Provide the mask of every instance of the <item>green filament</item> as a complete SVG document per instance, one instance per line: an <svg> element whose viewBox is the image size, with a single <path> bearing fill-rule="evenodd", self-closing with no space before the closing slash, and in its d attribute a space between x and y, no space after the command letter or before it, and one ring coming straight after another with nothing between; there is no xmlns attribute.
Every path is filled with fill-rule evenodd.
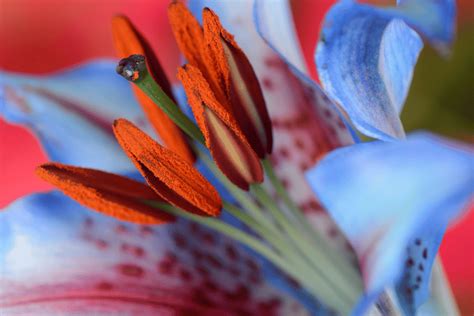
<svg viewBox="0 0 474 316"><path fill-rule="evenodd" d="M348 314L352 306L347 301L341 300L337 292L334 292L318 285L321 281L320 277L308 268L295 260L289 260L274 250L258 239L238 229L215 218L199 216L185 211L165 203L153 201L144 201L145 203L175 216L180 217L195 222L225 235L247 246L260 254L290 276L299 282L311 293L316 297L320 298L329 306L343 315ZM237 214L241 212L225 202L225 206L230 208L232 213ZM249 218L238 214L239 219L250 223ZM277 247L285 249L287 246L280 240L283 243ZM274 242L276 245L280 244L278 237ZM256 228L258 225L251 224Z"/></svg>
<svg viewBox="0 0 474 316"><path fill-rule="evenodd" d="M204 144L205 140L203 134L192 120L188 118L166 93L161 88L154 80L152 76L149 73L147 69L141 71L139 79L133 82L158 106L167 114L169 118L189 136L193 139L202 144Z"/></svg>
<svg viewBox="0 0 474 316"><path fill-rule="evenodd" d="M291 198L281 182L276 175L269 159L264 159L262 162L265 172L267 175L279 197L281 197L283 201L291 212L294 217L307 234L305 237L311 244L313 248L317 247L317 249L313 249L313 252L319 251L329 258L330 264L335 266L344 277L347 283L354 285L354 289L358 292L363 291L363 285L360 273L354 266L350 264L345 256L329 245L322 235L312 227L304 216L303 213Z"/></svg>

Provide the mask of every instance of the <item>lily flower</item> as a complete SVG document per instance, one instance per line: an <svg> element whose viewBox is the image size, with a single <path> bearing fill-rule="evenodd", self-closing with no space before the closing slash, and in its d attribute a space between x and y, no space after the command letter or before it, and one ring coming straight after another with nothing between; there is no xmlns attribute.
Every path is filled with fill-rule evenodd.
<svg viewBox="0 0 474 316"><path fill-rule="evenodd" d="M132 314L138 311L142 314L164 313L174 311L222 314L307 314L303 304L313 311L324 310L322 306L283 279L280 272L272 274L267 263L229 239L193 224L179 220L174 224L162 225L158 228L127 223L93 212L78 205L56 192L28 196L7 207L1 214L2 240L1 252L2 284L8 284L7 291L2 287L2 309L10 313L29 311L54 312L61 310L67 313L96 314L102 312ZM124 81L114 74L115 62L101 61L88 64L83 67L46 77L42 76L34 78L7 73L2 76L3 100L2 115L10 121L27 124L40 138L49 156L56 161L123 174L136 178L134 169L115 141L109 124L117 117L127 117L149 133L153 133ZM300 116L312 112L311 108L298 112L301 102L294 102L297 106L293 116L281 116L277 130L288 137L283 141L290 147L300 148L293 156L283 155L277 159L281 167L292 160L310 165L311 158L292 139L305 139L307 148L317 148L317 143L311 141L310 132L296 128L293 136L291 126L296 126ZM51 99L35 93L30 87L39 88L59 97ZM302 120L301 126L317 126ZM265 48L271 57L278 59L269 48ZM297 91L299 84L295 77L292 82ZM266 47L254 31L256 37L262 47ZM45 274L36 273L41 266ZM292 74L283 71L282 78ZM286 95L289 103L293 95ZM281 61L281 69L287 66ZM317 118L314 113L308 117ZM310 208L315 203L307 203Z"/></svg>
<svg viewBox="0 0 474 316"><path fill-rule="evenodd" d="M198 142L205 142L219 169L215 167L199 145L192 146L198 158L197 166L169 141L164 148L150 137L153 133L124 81L114 74L115 62L103 62L44 78L30 78L6 73L2 79L4 106L1 114L11 121L27 125L38 135L51 159L63 163L40 167L40 174L80 202L113 217L93 212L71 201L57 192L33 195L15 202L0 214L0 230L4 241L0 246L1 283L8 285L0 290L2 309L12 314L18 313L120 314L290 315L363 314L370 310L376 313L397 312L397 303L407 313L416 310L422 299L400 295L410 281L425 289L429 278L425 274L420 282L413 273L402 281L403 257L400 253L419 226L418 217L411 218L406 210L397 222L386 221L394 212L381 210L382 197L371 205L394 236L386 242L401 241L394 249L396 268L380 271L391 248L374 246L374 252L360 250L378 239L366 231L346 228L337 217L339 210L319 190L339 178L332 172L322 180L305 181L305 172L331 150L354 142L353 135L335 104L322 89L306 77L294 33L291 14L285 1L274 2L258 1L243 1L237 6L224 2L212 2L204 12L203 29L184 5L173 3L170 8L171 23L188 64L178 71L198 126L181 112L165 83L155 76L152 67L153 58L136 29L125 18L116 18L116 44L136 57L122 61L118 69L140 88L135 94L159 135L170 133L155 126L161 114L167 114L169 126L179 127ZM472 179L460 178L455 186L446 185L438 188L436 200L420 199L413 209L423 209L420 219L437 200L454 211L434 222L436 230L456 215L467 194L463 185L472 184ZM410 157L418 155L407 142L380 146L380 156L401 150ZM455 168L450 149L443 149L451 171L461 174L470 158L460 158L461 165ZM276 192L273 197L261 184L264 170ZM432 24L428 23L416 29L429 37ZM312 186L319 195L335 223L316 200ZM430 247L426 255L423 249L417 256L434 258L436 249ZM204 6L200 1L192 1L190 7L200 13ZM391 76L393 84L408 89L407 82ZM121 177L139 178L133 164L145 179L146 184ZM418 196L420 185L402 191ZM330 96L344 107L341 92ZM191 149L180 132L181 148ZM161 226L141 225L159 219ZM85 168L106 169L114 175ZM217 179L225 189L217 193ZM178 217L175 223L161 223L174 217ZM144 84L142 74L152 74ZM398 297L387 297L393 289ZM162 110L156 112L149 101ZM366 112L366 104L356 103ZM279 19L268 19L277 12ZM353 123L356 118L346 110ZM435 180L446 175L440 171ZM424 242L432 242L430 233Z"/></svg>

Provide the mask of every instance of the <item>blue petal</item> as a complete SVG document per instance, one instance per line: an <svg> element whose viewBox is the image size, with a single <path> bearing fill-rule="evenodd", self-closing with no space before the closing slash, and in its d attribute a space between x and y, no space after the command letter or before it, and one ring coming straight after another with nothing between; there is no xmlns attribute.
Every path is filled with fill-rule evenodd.
<svg viewBox="0 0 474 316"><path fill-rule="evenodd" d="M419 34L426 37L436 47L447 46L452 40L454 32L454 2L450 0L435 1L431 0L413 1L403 1L396 7L379 8L350 1L342 1L332 7L326 16L320 40L318 44L315 57L319 75L324 87L332 98L342 106L354 124L362 133L378 139L387 140L404 137L404 133L399 114L403 107L411 83L414 67L423 44Z"/></svg>
<svg viewBox="0 0 474 316"><path fill-rule="evenodd" d="M8 314L53 314L96 315L100 314L149 315L173 314L192 310L199 314L208 315L259 314L266 311L271 311L276 314L304 313L302 306L268 284L259 262L233 241L197 225L184 221L162 226L144 226L121 222L84 208L58 192L36 194L17 201L0 213L0 272L2 309Z"/></svg>
<svg viewBox="0 0 474 316"><path fill-rule="evenodd" d="M0 115L10 122L25 125L33 131L42 143L50 159L70 164L101 169L114 172L126 172L133 169L131 164L118 146L113 136L111 125L114 119L120 117L126 117L143 127L147 126L145 118L140 107L135 101L128 83L115 73L115 61L99 60L48 76L29 76L6 72L0 73Z"/></svg>
<svg viewBox="0 0 474 316"><path fill-rule="evenodd" d="M347 1L337 4L327 14L321 36L316 53L316 62L319 76L324 87L332 98L342 106L356 127L363 133L369 136L385 140L404 137L404 132L399 116L399 112L406 97L411 80L413 69L422 46L422 42L416 33L400 20L394 20L389 16L380 13L381 10Z"/></svg>
<svg viewBox="0 0 474 316"><path fill-rule="evenodd" d="M358 255L366 286L368 299L375 299L385 287L396 286L405 310L411 310L419 305L426 298L429 279L429 272L443 233L448 223L461 214L464 206L472 196L474 189L474 151L425 133L411 135L406 141L389 143L377 142L360 144L336 150L323 159L317 166L307 173L307 179L333 218L349 239ZM361 302L364 307L372 302Z"/></svg>

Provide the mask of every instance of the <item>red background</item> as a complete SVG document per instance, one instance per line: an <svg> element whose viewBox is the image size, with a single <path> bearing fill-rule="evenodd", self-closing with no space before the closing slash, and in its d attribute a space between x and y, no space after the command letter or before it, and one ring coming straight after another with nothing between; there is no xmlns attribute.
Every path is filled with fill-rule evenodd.
<svg viewBox="0 0 474 316"><path fill-rule="evenodd" d="M153 44L170 77L173 79L179 56L168 25L165 12L167 1L144 0L17 0L0 0L0 41L2 48L0 55L0 68L10 70L32 73L45 73L95 57L114 56L111 38L110 19L114 14L125 13L133 20ZM38 143L29 132L20 127L10 125L0 119L0 168L1 182L0 209L15 199L31 192L48 190L49 186L35 177L33 173L35 166L47 160ZM464 315L472 315L474 311L473 297L474 269L473 241L474 211L448 232L441 248L443 261ZM321 19L332 0L297 0L292 3L305 56L311 65L314 46L318 33L315 22ZM473 3L469 0L459 0L460 24L473 21ZM311 74L315 76L314 67Z"/></svg>

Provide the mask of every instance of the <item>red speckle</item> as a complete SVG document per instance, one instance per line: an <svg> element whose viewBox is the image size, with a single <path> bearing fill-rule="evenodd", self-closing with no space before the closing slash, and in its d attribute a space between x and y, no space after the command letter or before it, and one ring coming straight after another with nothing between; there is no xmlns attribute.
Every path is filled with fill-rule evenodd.
<svg viewBox="0 0 474 316"><path fill-rule="evenodd" d="M192 222L189 224L191 233L196 234L198 234L200 230L200 229L198 224L194 222Z"/></svg>
<svg viewBox="0 0 474 316"><path fill-rule="evenodd" d="M154 231L152 230L154 229L148 226L141 226L140 230L141 234L145 236L150 235L152 235Z"/></svg>
<svg viewBox="0 0 474 316"><path fill-rule="evenodd" d="M287 149L285 148L281 148L279 151L279 155L280 155L284 158L286 159L289 158L289 153Z"/></svg>
<svg viewBox="0 0 474 316"><path fill-rule="evenodd" d="M316 209L314 210L320 209L320 204L315 200L313 200L308 203L310 204L308 204L311 209Z"/></svg>
<svg viewBox="0 0 474 316"><path fill-rule="evenodd" d="M328 119L332 117L332 114L330 110L328 109L324 109L323 114L327 119L328 117Z"/></svg>
<svg viewBox="0 0 474 316"><path fill-rule="evenodd" d="M308 212L310 209L310 207L308 203L301 203L300 207L304 213Z"/></svg>
<svg viewBox="0 0 474 316"><path fill-rule="evenodd" d="M187 242L184 236L180 234L176 233L173 237L175 243L178 248L185 248L187 246Z"/></svg>
<svg viewBox="0 0 474 316"><path fill-rule="evenodd" d="M105 291L109 291L113 289L113 285L110 283L106 281L101 281L103 282L99 282L96 286L97 289L100 290Z"/></svg>
<svg viewBox="0 0 474 316"><path fill-rule="evenodd" d="M245 262L248 267L252 272L257 273L259 272L259 267L255 261L252 261L254 260L248 258L247 260L246 258L246 262Z"/></svg>
<svg viewBox="0 0 474 316"><path fill-rule="evenodd" d="M115 228L115 232L119 234L127 233L129 229L125 225L121 224L118 224Z"/></svg>
<svg viewBox="0 0 474 316"><path fill-rule="evenodd" d="M263 78L262 83L265 89L266 88L268 90L274 89L273 88L274 85L273 82L270 78L267 77Z"/></svg>
<svg viewBox="0 0 474 316"><path fill-rule="evenodd" d="M128 252L131 246L130 246L126 243L122 243L120 247L121 251L126 253L127 252Z"/></svg>
<svg viewBox="0 0 474 316"><path fill-rule="evenodd" d="M215 268L217 269L221 269L223 266L220 260L215 257L215 256L209 254L205 256L206 259L209 263L211 265Z"/></svg>
<svg viewBox="0 0 474 316"><path fill-rule="evenodd" d="M414 264L414 260L412 258L408 258L406 262L406 266L408 267L412 267Z"/></svg>
<svg viewBox="0 0 474 316"><path fill-rule="evenodd" d="M282 65L282 63L280 59L276 57L269 57L264 60L265 65L269 67L281 67Z"/></svg>
<svg viewBox="0 0 474 316"><path fill-rule="evenodd" d="M304 150L305 149L305 145L303 140L301 138L297 138L295 141L295 146L301 150Z"/></svg>
<svg viewBox="0 0 474 316"><path fill-rule="evenodd" d="M337 230L335 227L330 227L328 231L328 233L329 237L333 238L337 236L338 235L338 231Z"/></svg>
<svg viewBox="0 0 474 316"><path fill-rule="evenodd" d="M301 162L303 163L300 163L300 167L301 171L306 171L309 167L310 169L310 167L309 163L305 162Z"/></svg>
<svg viewBox="0 0 474 316"><path fill-rule="evenodd" d="M257 285L261 283L262 281L262 279L258 273L252 273L249 277L249 282L252 284Z"/></svg>
<svg viewBox="0 0 474 316"><path fill-rule="evenodd" d="M235 261L239 259L239 256L237 251L234 246L230 245L226 245L225 250L227 256L230 260Z"/></svg>
<svg viewBox="0 0 474 316"><path fill-rule="evenodd" d="M188 282L192 280L192 274L188 271L184 269L180 269L179 274L180 277L183 281Z"/></svg>
<svg viewBox="0 0 474 316"><path fill-rule="evenodd" d="M207 233L207 232L202 235L203 240L206 244L211 245L211 246L215 244L215 240L214 236L210 233Z"/></svg>
<svg viewBox="0 0 474 316"><path fill-rule="evenodd" d="M134 251L135 256L140 258L145 256L145 250L141 247L136 247L135 246Z"/></svg>
<svg viewBox="0 0 474 316"><path fill-rule="evenodd" d="M158 272L160 272L162 274L171 274L173 270L174 266L175 265L171 262L166 260L164 260L158 263Z"/></svg>
<svg viewBox="0 0 474 316"><path fill-rule="evenodd" d="M199 261L203 259L204 255L203 253L196 249L192 249L191 252L191 254L196 261Z"/></svg>
<svg viewBox="0 0 474 316"><path fill-rule="evenodd" d="M108 247L108 243L105 241L100 239L96 241L96 244L97 248L101 249L102 250L106 249Z"/></svg>
<svg viewBox="0 0 474 316"><path fill-rule="evenodd" d="M195 268L196 270L201 276L206 277L209 275L209 270L206 268L200 265L199 265Z"/></svg>
<svg viewBox="0 0 474 316"><path fill-rule="evenodd" d="M133 264L119 264L117 267L118 270L121 274L132 277L139 278L143 277L145 273L145 270L141 267L137 265Z"/></svg>

